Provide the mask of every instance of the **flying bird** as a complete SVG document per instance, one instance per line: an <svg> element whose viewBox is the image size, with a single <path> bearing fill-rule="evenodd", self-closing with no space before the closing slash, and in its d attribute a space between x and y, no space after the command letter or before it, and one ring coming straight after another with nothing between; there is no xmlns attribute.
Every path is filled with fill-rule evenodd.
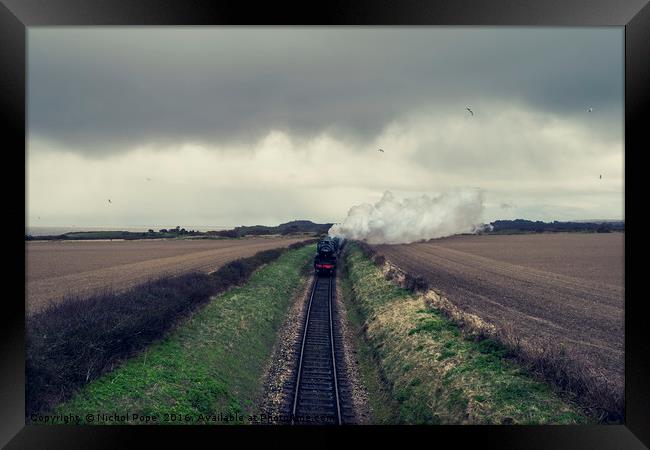
<svg viewBox="0 0 650 450"><path fill-rule="evenodd" d="M112 204L112 202L109 198L108 200L108 203L111 204Z"/></svg>
<svg viewBox="0 0 650 450"><path fill-rule="evenodd" d="M602 179L602 173L599 177L599 179Z"/></svg>
<svg viewBox="0 0 650 450"><path fill-rule="evenodd" d="M591 106L588 110L589 113L593 112L593 108Z"/></svg>
<svg viewBox="0 0 650 450"><path fill-rule="evenodd" d="M474 114L472 110L471 110L469 106L465 108L467 109L465 110L468 110L471 115L473 116Z"/></svg>
<svg viewBox="0 0 650 450"><path fill-rule="evenodd" d="M146 179L147 181L151 181L151 178L147 177Z"/></svg>
<svg viewBox="0 0 650 450"><path fill-rule="evenodd" d="M378 148L378 151L383 153L384 151L384 150L380 148L379 150Z"/></svg>

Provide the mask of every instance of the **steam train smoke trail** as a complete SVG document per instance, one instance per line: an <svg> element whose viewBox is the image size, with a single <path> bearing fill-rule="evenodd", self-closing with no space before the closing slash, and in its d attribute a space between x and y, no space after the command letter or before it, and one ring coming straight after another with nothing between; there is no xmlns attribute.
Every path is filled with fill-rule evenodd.
<svg viewBox="0 0 650 450"><path fill-rule="evenodd" d="M373 205L365 203L351 207L345 220L341 223L333 225L329 231L329 236L337 236L347 239L361 240L373 244L400 244L442 237L460 233L475 233L488 227L480 222L484 207L483 191L479 189L459 189L431 197L425 195L399 200L389 191L385 192L380 200Z"/></svg>

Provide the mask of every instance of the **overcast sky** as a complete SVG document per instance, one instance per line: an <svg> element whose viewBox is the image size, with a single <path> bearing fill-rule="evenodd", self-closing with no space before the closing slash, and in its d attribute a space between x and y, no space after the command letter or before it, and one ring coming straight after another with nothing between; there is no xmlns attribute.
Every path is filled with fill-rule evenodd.
<svg viewBox="0 0 650 450"><path fill-rule="evenodd" d="M27 221L29 226L132 226L165 224L230 226L245 224L275 224L294 219L335 222L343 220L351 205L377 201L387 189L398 197L436 194L464 187L477 187L485 191L484 221L517 217L541 221L624 217L623 138L623 28L370 27L364 28L104 27L28 28L28 84Z"/></svg>

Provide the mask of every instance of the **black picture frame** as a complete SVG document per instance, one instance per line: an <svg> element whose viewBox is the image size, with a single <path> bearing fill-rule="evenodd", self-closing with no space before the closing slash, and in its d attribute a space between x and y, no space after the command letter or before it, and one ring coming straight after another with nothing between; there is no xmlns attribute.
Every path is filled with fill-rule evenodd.
<svg viewBox="0 0 650 450"><path fill-rule="evenodd" d="M650 85L650 7L647 0L620 1L590 0L541 1L529 0L456 1L406 0L398 3L390 0L343 0L295 5L264 2L253 5L242 2L219 3L205 0L0 0L0 106L3 128L4 196L10 207L4 209L9 223L5 276L11 289L4 298L0 345L2 366L0 433L0 444L12 448L115 448L135 445L133 439L141 439L151 445L154 438L187 446L187 431L212 440L228 432L242 438L263 433L287 433L286 429L271 428L169 427L89 427L24 425L24 302L25 250L20 237L25 227L25 178L20 182L21 172L25 177L26 113L26 29L31 26L76 25L331 25L472 25L521 26L625 26L625 292L625 421L623 425L583 426L447 426L425 427L359 427L337 430L307 429L323 441L344 431L352 434L374 431L383 439L387 432L417 434L435 446L447 441L456 446L468 444L485 448L568 449L635 449L650 446L650 362L643 292L635 272L643 233L631 218L641 221L638 209L645 191L632 185L642 179L640 172L643 167L640 160L649 146L644 142ZM409 444L401 438L400 445L415 445L416 440Z"/></svg>

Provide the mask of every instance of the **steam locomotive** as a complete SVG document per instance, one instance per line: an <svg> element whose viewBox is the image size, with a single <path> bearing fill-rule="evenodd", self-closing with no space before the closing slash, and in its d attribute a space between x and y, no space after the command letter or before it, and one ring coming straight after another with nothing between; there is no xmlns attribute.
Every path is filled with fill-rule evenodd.
<svg viewBox="0 0 650 450"><path fill-rule="evenodd" d="M314 261L314 269L316 274L320 276L322 274L332 276L336 270L337 258L340 250L341 240L337 237L327 237L317 242L317 252Z"/></svg>

